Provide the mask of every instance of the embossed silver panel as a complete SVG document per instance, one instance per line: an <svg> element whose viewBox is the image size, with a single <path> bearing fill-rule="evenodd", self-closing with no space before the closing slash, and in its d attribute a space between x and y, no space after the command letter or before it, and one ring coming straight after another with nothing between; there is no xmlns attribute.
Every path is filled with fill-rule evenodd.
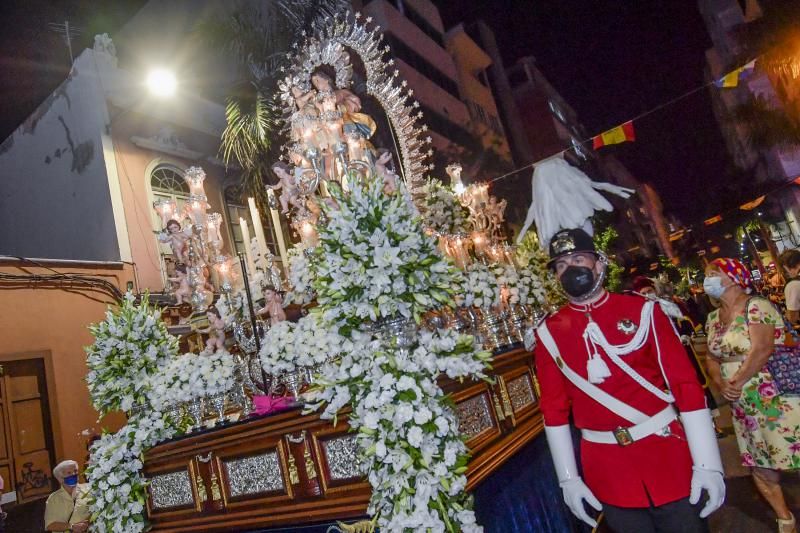
<svg viewBox="0 0 800 533"><path fill-rule="evenodd" d="M456 414L459 424L459 432L467 437L475 436L485 430L493 427L493 421L486 394L481 394L461 402L456 405Z"/></svg>
<svg viewBox="0 0 800 533"><path fill-rule="evenodd" d="M277 451L272 451L267 453L225 461L222 462L228 477L229 492L231 497L279 491L284 489L284 483L280 467Z"/></svg>
<svg viewBox="0 0 800 533"><path fill-rule="evenodd" d="M329 469L330 479L334 481L354 478L363 476L360 466L360 462L358 456L358 447L355 434L322 441L322 447L326 456Z"/></svg>
<svg viewBox="0 0 800 533"><path fill-rule="evenodd" d="M194 498L188 469L154 476L150 480L149 490L151 497L151 509L158 510L185 506L194 504Z"/></svg>
<svg viewBox="0 0 800 533"><path fill-rule="evenodd" d="M527 374L524 374L510 381L508 381L506 385L510 401L514 412L518 411L523 408L535 402L535 397L530 380Z"/></svg>

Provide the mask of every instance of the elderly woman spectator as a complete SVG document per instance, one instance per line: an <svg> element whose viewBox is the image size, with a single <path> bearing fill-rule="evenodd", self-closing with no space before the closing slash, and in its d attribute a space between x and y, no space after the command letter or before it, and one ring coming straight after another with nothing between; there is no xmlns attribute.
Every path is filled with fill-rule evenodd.
<svg viewBox="0 0 800 533"><path fill-rule="evenodd" d="M800 428L800 397L780 396L771 374L764 366L777 345L784 343L784 327L781 315L766 298L751 295L753 288L748 269L736 259L716 259L708 265L703 286L708 295L721 301L720 308L710 313L707 321L708 345L711 356L707 360L709 374L720 388L724 397L731 402L734 427L743 465L750 467L756 487L777 514L779 532L796 532L796 522L786 503L780 481L780 471L800 469L800 448L796 441Z"/></svg>
<svg viewBox="0 0 800 533"><path fill-rule="evenodd" d="M53 475L62 487L49 496L46 503L44 522L46 531L59 532L69 531L75 533L82 533L88 530L89 524L88 484L78 484L78 465L76 461L70 460L64 460L53 469Z"/></svg>

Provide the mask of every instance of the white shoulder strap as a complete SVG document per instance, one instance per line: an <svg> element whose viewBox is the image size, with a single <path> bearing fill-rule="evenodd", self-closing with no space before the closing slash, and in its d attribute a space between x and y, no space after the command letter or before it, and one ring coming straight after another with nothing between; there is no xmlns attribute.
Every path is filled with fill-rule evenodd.
<svg viewBox="0 0 800 533"><path fill-rule="evenodd" d="M578 388L590 397L612 412L634 424L639 424L651 418L642 412L610 395L578 374L567 365L561 356L557 346L545 323L542 323L537 330L538 335L544 346L566 378Z"/></svg>

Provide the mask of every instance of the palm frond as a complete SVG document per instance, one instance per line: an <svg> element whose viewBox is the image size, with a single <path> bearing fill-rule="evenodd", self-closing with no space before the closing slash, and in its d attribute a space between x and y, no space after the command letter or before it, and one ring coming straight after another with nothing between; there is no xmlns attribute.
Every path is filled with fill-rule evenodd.
<svg viewBox="0 0 800 533"><path fill-rule="evenodd" d="M759 149L767 149L778 146L785 147L796 145L800 145L800 122L782 108L776 108L763 98L753 98L748 102L737 107L733 113L733 120L746 126L748 141L755 147Z"/></svg>

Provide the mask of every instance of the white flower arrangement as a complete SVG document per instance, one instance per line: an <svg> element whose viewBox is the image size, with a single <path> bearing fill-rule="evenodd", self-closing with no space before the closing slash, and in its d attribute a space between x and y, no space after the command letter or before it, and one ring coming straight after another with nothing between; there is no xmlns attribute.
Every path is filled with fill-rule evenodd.
<svg viewBox="0 0 800 533"><path fill-rule="evenodd" d="M501 300L500 286L497 274L493 268L476 261L471 264L464 270L458 286L458 303L461 305L478 307L483 308L499 305Z"/></svg>
<svg viewBox="0 0 800 533"><path fill-rule="evenodd" d="M534 305L532 304L545 305L547 302L547 293L545 281L540 278L534 270L528 267L517 268L516 271L518 282L517 286L519 291L519 303L526 305Z"/></svg>
<svg viewBox="0 0 800 533"><path fill-rule="evenodd" d="M467 449L458 432L457 421L444 394L435 381L442 372L454 379L469 377L483 378L491 354L477 350L472 337L459 335L452 331L440 330L420 333L417 346L410 350L385 350L380 341L368 339L363 333L356 333L354 341L361 347L358 351L344 354L339 364L325 366L313 394L316 407L325 406L321 417L335 420L338 411L347 404L354 405L347 422L358 432L357 438L362 452L362 465L373 489L368 512L377 518L378 528L388 531L480 531L465 491L466 481Z"/></svg>
<svg viewBox="0 0 800 533"><path fill-rule="evenodd" d="M299 319L296 323L285 321L272 326L266 333L262 341L260 358L264 371L273 376L303 368L315 368L330 362L341 354L354 350L354 343L349 339L339 334L336 329L324 323L320 314L314 312Z"/></svg>
<svg viewBox="0 0 800 533"><path fill-rule="evenodd" d="M307 255L306 248L298 245L288 251L288 279L291 289L287 294L285 300L288 303L294 303L299 305L303 305L312 301L315 297L313 286L313 275Z"/></svg>
<svg viewBox="0 0 800 533"><path fill-rule="evenodd" d="M330 188L339 208L324 205L328 223L318 227L320 242L315 250L311 265L318 302L324 310L324 319L337 325L344 333L358 327L365 320L375 320L400 314L417 320L424 311L433 306L446 305L452 302L452 287L457 275L455 268L441 258L432 238L424 234L419 218L405 200L401 190L391 195L384 194L382 181L378 179L369 179L365 185L353 186L347 195L337 187Z"/></svg>
<svg viewBox="0 0 800 533"><path fill-rule="evenodd" d="M339 210L327 209L329 223L319 229L320 239L312 263L322 320L318 325L333 329L353 343L352 349L343 351L340 358L322 366L314 386L307 394L310 410L323 409L322 417L336 420L338 411L349 404L353 409L347 421L357 434L363 469L373 489L368 510L382 531L483 531L476 523L466 490L467 449L458 431L457 422L446 397L435 381L442 372L454 379L469 377L483 378L491 354L476 350L473 338L450 331L422 332L412 347L402 348L357 327L384 317L413 317L417 322L424 311L435 306L450 304L458 278L454 267L439 255L432 240L424 235L420 221L403 199L402 191L385 196L379 180L368 180L366 184L355 183L347 196L334 188Z"/></svg>
<svg viewBox="0 0 800 533"><path fill-rule="evenodd" d="M135 306L133 293L127 292L119 309L115 312L110 310L106 314L106 320L89 328L95 338L95 343L86 349L89 372L86 379L94 408L102 415L118 410L129 411L136 405L143 405L146 400L149 376L178 353L178 343L176 338L169 334L159 315L159 311L148 304L148 294L144 295L139 306Z"/></svg>
<svg viewBox="0 0 800 533"><path fill-rule="evenodd" d="M90 465L86 472L91 494L92 530L101 533L138 533L148 529L144 514L146 499L146 481L142 473L144 452L149 448L180 433L182 422L163 413L176 403L231 390L235 382L235 366L231 355L223 352L203 356L192 354L177 355L177 339L170 335L154 310L148 305L146 294L141 305L135 306L133 297L129 292L117 312L108 311L104 322L91 327L96 343L87 350L90 369L89 386L94 405L103 414L115 410L129 410L133 407L143 407L130 413L128 423L114 434L106 434L92 446Z"/></svg>
<svg viewBox="0 0 800 533"><path fill-rule="evenodd" d="M175 357L156 374L150 378L150 384L149 398L151 407L161 410L166 410L171 406L179 403L192 401L199 398L227 392L234 388L235 382L235 366L232 356L226 352L219 352L209 355L199 355L192 353L188 353Z"/></svg>
<svg viewBox="0 0 800 533"><path fill-rule="evenodd" d="M527 305L532 304L542 305L546 303L546 293L543 282L535 273L533 270L527 267L521 268L516 268L511 265L505 264L492 265L491 270L495 274L499 287L503 287L507 290L508 298L508 304L514 305L519 304Z"/></svg>
<svg viewBox="0 0 800 533"><path fill-rule="evenodd" d="M114 434L105 434L90 448L91 460L86 472L91 494L92 530L99 533L140 533L147 529L144 513L146 502L146 481L142 473L144 452L156 444L173 437L178 431L171 421L160 412L155 410L133 417L124 427Z"/></svg>
<svg viewBox="0 0 800 533"><path fill-rule="evenodd" d="M423 188L423 195L422 209L425 225L440 234L469 233L471 228L468 219L468 213L452 190L436 179L429 178Z"/></svg>

